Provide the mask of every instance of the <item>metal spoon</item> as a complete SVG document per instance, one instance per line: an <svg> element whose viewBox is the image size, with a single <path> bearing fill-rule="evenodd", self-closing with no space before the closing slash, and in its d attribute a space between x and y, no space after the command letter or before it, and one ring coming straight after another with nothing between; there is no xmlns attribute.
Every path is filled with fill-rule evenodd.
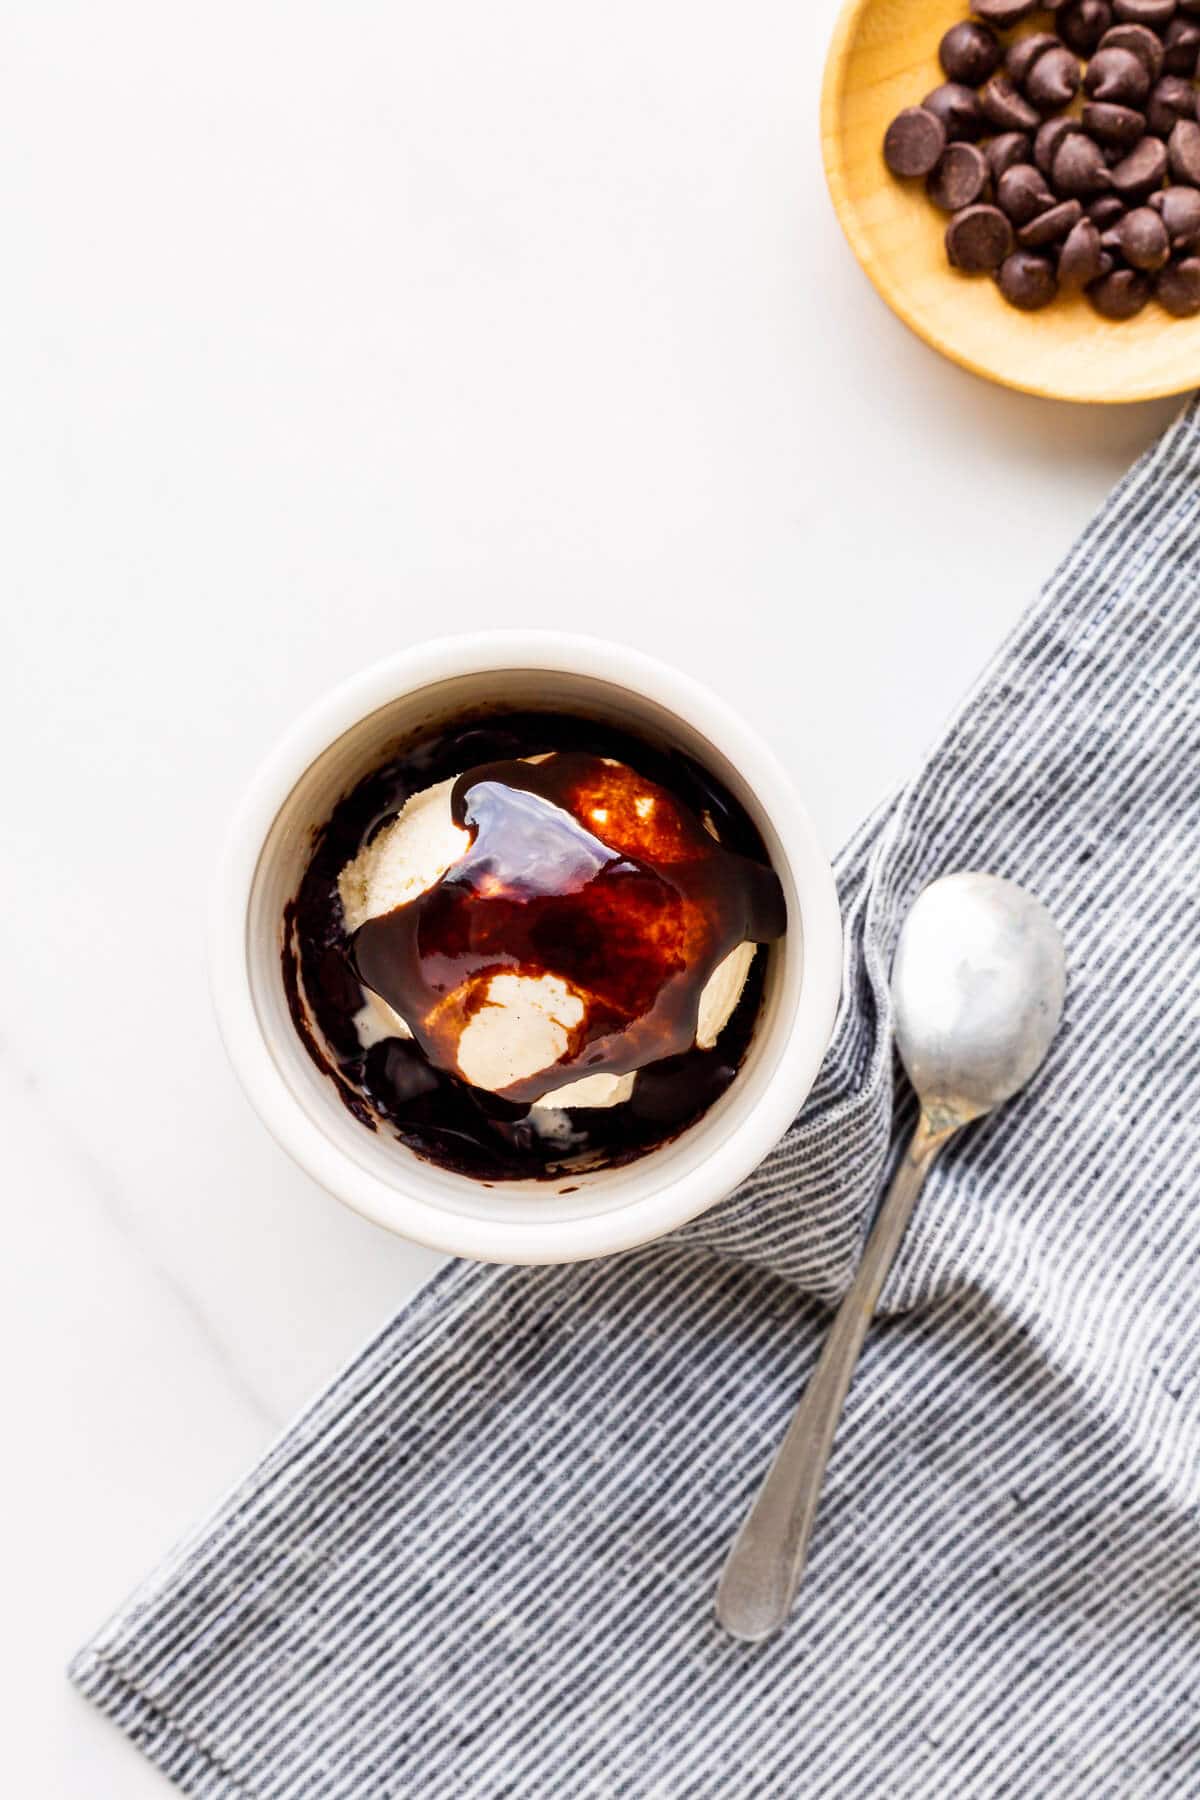
<svg viewBox="0 0 1200 1800"><path fill-rule="evenodd" d="M943 1146L958 1129L1010 1099L1033 1075L1046 1055L1060 1022L1065 992L1065 955L1060 931L1043 905L1011 880L966 871L942 878L920 893L902 927L892 969L896 1046L923 1108L916 1132L871 1230L855 1279L838 1310L820 1359L767 1476L732 1546L718 1586L716 1610L721 1625L736 1638L759 1642L785 1623L800 1581L836 1429L874 1309L929 1169Z"/></svg>

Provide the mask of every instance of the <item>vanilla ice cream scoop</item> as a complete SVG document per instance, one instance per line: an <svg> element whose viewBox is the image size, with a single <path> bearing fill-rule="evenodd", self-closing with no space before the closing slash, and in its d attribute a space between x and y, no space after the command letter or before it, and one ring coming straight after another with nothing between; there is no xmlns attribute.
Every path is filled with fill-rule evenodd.
<svg viewBox="0 0 1200 1800"><path fill-rule="evenodd" d="M431 888L470 847L470 833L454 823L450 799L456 778L452 777L415 795L341 873L338 884L347 929L353 932L369 918L379 917ZM460 1037L457 1072L474 1085L497 1093L520 1077L554 1062L566 1046L569 1030L561 1021L564 1014L577 1023L583 1006L556 977L497 974L490 983L487 1008L477 1014ZM630 1097L635 1075L583 1077L553 1095L556 1107L613 1105ZM389 1036L412 1037L408 1022L379 995L368 990L366 1002L355 1023L364 1048ZM733 1005L715 1027L720 1030Z"/></svg>
<svg viewBox="0 0 1200 1800"><path fill-rule="evenodd" d="M415 794L341 872L338 887L357 970L369 998L356 1024L364 1044L388 1036L414 1036L429 1060L480 1089L537 1107L610 1106L630 1098L639 1067L693 1047L711 1048L735 1009L759 942L783 930L783 903L774 872L723 849L715 835L667 792L623 763L579 752L481 766Z"/></svg>

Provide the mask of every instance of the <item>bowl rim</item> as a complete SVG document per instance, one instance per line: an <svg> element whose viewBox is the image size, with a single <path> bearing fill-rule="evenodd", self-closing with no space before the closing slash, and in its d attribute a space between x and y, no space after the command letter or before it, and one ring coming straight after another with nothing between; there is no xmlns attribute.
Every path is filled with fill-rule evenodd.
<svg viewBox="0 0 1200 1800"><path fill-rule="evenodd" d="M222 1041L250 1102L280 1146L328 1192L374 1223L432 1248L489 1262L572 1262L635 1247L677 1228L732 1191L784 1134L812 1085L830 1040L841 992L841 922L832 870L805 809L775 754L725 701L694 679L640 652L597 638L567 632L504 630L430 640L384 658L345 679L303 712L262 760L233 815L212 883L207 934L210 986ZM804 960L796 1011L764 1090L752 1113L714 1145L700 1171L683 1171L640 1199L595 1213L527 1222L484 1218L450 1211L435 1201L390 1185L349 1157L305 1110L277 1063L260 1020L252 986L248 914L261 856L278 813L305 771L342 735L381 707L444 680L502 669L586 674L641 695L699 724L751 786L785 849L800 911Z"/></svg>
<svg viewBox="0 0 1200 1800"><path fill-rule="evenodd" d="M860 224L859 210L851 198L845 178L845 160L839 101L843 73L860 16L880 0L845 0L836 21L824 67L820 105L821 152L826 183L837 218L859 264L882 300L921 341L970 373L998 385L1045 400L1097 406L1134 404L1186 394L1196 386L1196 376L1152 381L1134 391L1087 393L1029 380L975 360L909 304L904 287L885 283L878 268L871 235Z"/></svg>

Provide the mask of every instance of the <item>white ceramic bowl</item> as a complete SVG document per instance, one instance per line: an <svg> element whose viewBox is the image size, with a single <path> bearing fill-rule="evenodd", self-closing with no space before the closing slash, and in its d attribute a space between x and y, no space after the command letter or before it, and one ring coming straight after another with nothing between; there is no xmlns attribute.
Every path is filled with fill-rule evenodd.
<svg viewBox="0 0 1200 1800"><path fill-rule="evenodd" d="M211 979L222 1036L250 1099L281 1146L332 1194L381 1226L443 1251L492 1261L561 1262L612 1253L650 1241L686 1222L730 1193L783 1135L811 1087L831 1034L840 991L841 933L832 872L788 778L764 743L715 695L666 665L608 642L559 633L499 632L430 642L374 665L339 686L301 718L256 773L233 823L217 876L211 914ZM742 1067L727 1092L680 1137L624 1167L546 1181L506 1182L490 1187L425 1162L385 1131L371 1132L352 1116L304 1049L289 1015L281 975L282 917L307 864L313 837L340 798L404 736L479 705L499 703L590 714L679 747L716 772L758 826L786 893L789 923L786 937L771 947L761 1016Z"/></svg>

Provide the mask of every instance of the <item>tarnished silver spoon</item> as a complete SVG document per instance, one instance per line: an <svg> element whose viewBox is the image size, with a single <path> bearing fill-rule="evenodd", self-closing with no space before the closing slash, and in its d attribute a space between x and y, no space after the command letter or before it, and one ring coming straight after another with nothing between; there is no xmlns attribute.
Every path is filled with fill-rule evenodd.
<svg viewBox="0 0 1200 1800"><path fill-rule="evenodd" d="M965 872L944 877L922 890L905 920L896 950L891 982L898 1052L922 1105L919 1125L871 1230L855 1279L838 1310L819 1361L768 1474L732 1546L717 1588L717 1619L732 1636L754 1642L768 1637L785 1622L801 1579L825 1471L848 1390L879 1296L928 1172L943 1145L958 1129L1007 1101L1033 1076L1049 1049L1061 1019L1065 990L1065 955L1060 931L1043 905L1017 884L988 874Z"/></svg>

